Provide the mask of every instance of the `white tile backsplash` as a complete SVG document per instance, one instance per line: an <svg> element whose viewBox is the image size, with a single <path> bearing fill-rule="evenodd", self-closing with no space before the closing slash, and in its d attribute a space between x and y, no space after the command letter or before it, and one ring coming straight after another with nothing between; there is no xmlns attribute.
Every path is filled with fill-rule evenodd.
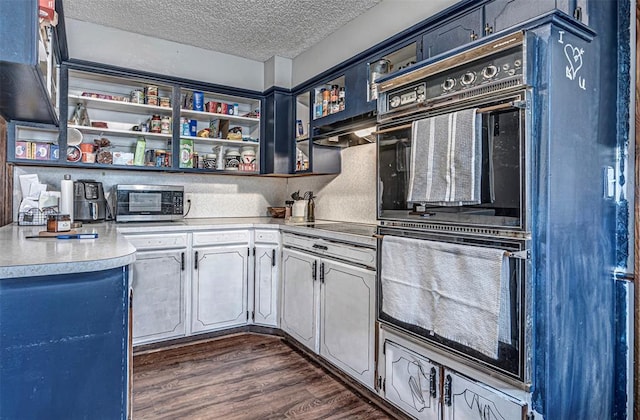
<svg viewBox="0 0 640 420"><path fill-rule="evenodd" d="M116 170L103 170L72 168L57 168L28 166L16 167L14 173L14 190L13 194L14 220L17 220L18 207L22 198L19 186L19 175L37 173L41 183L48 184L48 190L60 191L60 182L66 174L70 174L73 180L84 179L92 179L103 183L105 194L109 194L115 184L151 184L184 185L186 198L191 200L192 205L187 217L192 218L215 217L254 217L267 216L267 206L284 206L284 202L289 199L292 192L300 190L301 194L307 191L313 191L316 196L316 218L320 219L366 223L376 223L375 155L376 151L375 144L347 148L342 150L342 172L338 175L307 176L296 178L288 178L222 175L208 175Z"/></svg>
<svg viewBox="0 0 640 420"><path fill-rule="evenodd" d="M115 184L145 184L184 185L186 199L190 199L192 204L187 217L191 218L214 217L252 217L267 216L267 207L283 205L286 195L286 178L266 178L250 176L185 174L133 171L80 169L76 168L16 167L14 174L14 215L14 220L17 220L17 211L21 198L18 178L20 174L37 173L41 183L47 184L49 190L60 191L60 182L66 174L70 174L73 180L84 179L92 179L103 183L105 194L109 194Z"/></svg>

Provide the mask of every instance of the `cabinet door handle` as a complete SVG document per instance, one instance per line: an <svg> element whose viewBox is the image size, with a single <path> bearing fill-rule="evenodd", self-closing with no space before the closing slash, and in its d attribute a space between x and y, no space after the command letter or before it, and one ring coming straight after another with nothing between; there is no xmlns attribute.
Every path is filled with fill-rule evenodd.
<svg viewBox="0 0 640 420"><path fill-rule="evenodd" d="M328 250L328 247L323 245L315 244L314 243L313 248L314 248L322 250Z"/></svg>
<svg viewBox="0 0 640 420"><path fill-rule="evenodd" d="M198 251L195 251L194 270L198 270Z"/></svg>
<svg viewBox="0 0 640 420"><path fill-rule="evenodd" d="M470 35L470 38L472 41L477 40L478 36L475 32L476 31L472 31Z"/></svg>
<svg viewBox="0 0 640 420"><path fill-rule="evenodd" d="M316 274L317 262L315 259L312 265L312 278L314 282L316 279Z"/></svg>
<svg viewBox="0 0 640 420"><path fill-rule="evenodd" d="M436 398L437 397L436 384L436 371L435 367L432 367L430 373L430 394L432 398Z"/></svg>
<svg viewBox="0 0 640 420"><path fill-rule="evenodd" d="M445 380L444 387L444 403L447 407L452 405L451 394L451 383L452 379L450 375L447 375Z"/></svg>
<svg viewBox="0 0 640 420"><path fill-rule="evenodd" d="M181 254L181 271L184 271L185 269L185 254L183 251Z"/></svg>
<svg viewBox="0 0 640 420"><path fill-rule="evenodd" d="M320 266L320 279L321 283L324 283L325 279L324 274L324 263L321 263Z"/></svg>
<svg viewBox="0 0 640 420"><path fill-rule="evenodd" d="M275 267L276 265L276 250L274 249L272 249L272 267Z"/></svg>
<svg viewBox="0 0 640 420"><path fill-rule="evenodd" d="M486 36L493 33L493 27L486 23L484 30Z"/></svg>

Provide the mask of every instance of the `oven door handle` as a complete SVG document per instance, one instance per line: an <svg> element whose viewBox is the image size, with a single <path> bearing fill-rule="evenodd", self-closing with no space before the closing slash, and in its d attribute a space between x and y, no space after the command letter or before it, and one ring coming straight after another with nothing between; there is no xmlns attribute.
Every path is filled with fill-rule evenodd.
<svg viewBox="0 0 640 420"><path fill-rule="evenodd" d="M529 250L524 250L515 252L506 251L504 255L509 258L515 258L522 259L526 260L531 259L531 251Z"/></svg>

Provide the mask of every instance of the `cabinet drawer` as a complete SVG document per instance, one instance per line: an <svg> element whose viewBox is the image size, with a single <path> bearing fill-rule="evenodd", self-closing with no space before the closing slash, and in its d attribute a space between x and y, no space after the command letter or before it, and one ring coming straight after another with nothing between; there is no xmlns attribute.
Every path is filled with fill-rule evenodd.
<svg viewBox="0 0 640 420"><path fill-rule="evenodd" d="M187 234L167 234L157 235L125 235L126 239L138 250L160 249L165 248L183 248L187 247Z"/></svg>
<svg viewBox="0 0 640 420"><path fill-rule="evenodd" d="M260 243L268 243L279 244L279 230L275 230L255 229L255 242Z"/></svg>
<svg viewBox="0 0 640 420"><path fill-rule="evenodd" d="M326 239L309 237L285 233L283 235L283 245L310 251L319 255L338 259L350 263L363 265L368 267L375 268L376 264L376 250L374 249L349 244Z"/></svg>
<svg viewBox="0 0 640 420"><path fill-rule="evenodd" d="M323 241L321 245L325 245L329 248L323 253L323 255L340 259L370 267L376 267L376 250L368 248L361 247L345 244L328 241Z"/></svg>
<svg viewBox="0 0 640 420"><path fill-rule="evenodd" d="M197 232L193 234L193 246L200 246L233 243L237 243L248 244L250 241L250 231L246 230L221 230L219 231Z"/></svg>

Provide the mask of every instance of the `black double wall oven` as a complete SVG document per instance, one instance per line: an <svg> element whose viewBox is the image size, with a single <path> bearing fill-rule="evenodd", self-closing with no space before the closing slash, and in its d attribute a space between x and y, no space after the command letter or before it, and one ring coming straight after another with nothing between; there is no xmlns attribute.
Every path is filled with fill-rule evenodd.
<svg viewBox="0 0 640 420"><path fill-rule="evenodd" d="M377 215L379 222L378 319L381 323L403 331L426 343L435 350L492 374L496 373L523 386L530 382L527 362L530 346L526 315L529 310L530 266L529 258L530 222L528 215L530 187L530 127L531 115L527 37L523 32L517 32L438 60L428 61L379 81L377 141Z"/></svg>

